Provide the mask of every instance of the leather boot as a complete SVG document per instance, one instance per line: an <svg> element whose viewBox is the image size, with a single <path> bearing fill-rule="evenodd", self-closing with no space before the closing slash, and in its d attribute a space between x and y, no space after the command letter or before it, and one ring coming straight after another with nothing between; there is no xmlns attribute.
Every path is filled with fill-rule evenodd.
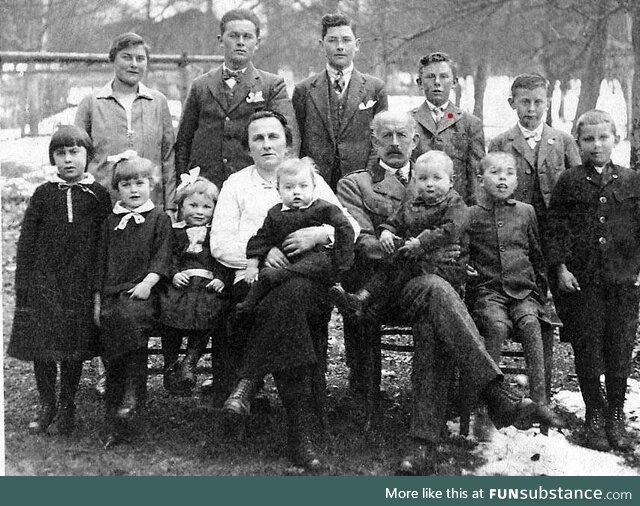
<svg viewBox="0 0 640 506"><path fill-rule="evenodd" d="M578 375L581 392L584 400L586 409L583 439L583 446L600 451L609 451L611 450L605 430L605 419L604 414L606 410L606 402L598 376L584 376Z"/></svg>
<svg viewBox="0 0 640 506"><path fill-rule="evenodd" d="M186 354L180 366L178 381L178 388L190 391L195 386L197 379L197 364L201 355L198 349L188 349Z"/></svg>
<svg viewBox="0 0 640 506"><path fill-rule="evenodd" d="M32 433L41 433L46 431L48 427L52 422L56 413L56 388L57 366L56 362L35 360L34 363L34 371L40 404L38 411L35 416L28 424L28 431Z"/></svg>
<svg viewBox="0 0 640 506"><path fill-rule="evenodd" d="M82 362L76 361L63 361L60 366L61 374L61 382L59 403L56 415L46 432L51 435L70 435L73 431L75 427L75 414L76 408L75 401L75 397L79 383L82 370Z"/></svg>
<svg viewBox="0 0 640 506"><path fill-rule="evenodd" d="M117 417L123 420L130 420L143 411L147 395L146 383L147 377L147 361L146 350L137 350L130 353L127 359L126 372L126 380L124 396L121 404L117 412Z"/></svg>
<svg viewBox="0 0 640 506"><path fill-rule="evenodd" d="M349 293L341 285L334 285L329 290L330 299L344 317L349 317L362 318L364 315L367 308L371 301L371 293L365 289L360 289L354 293Z"/></svg>
<svg viewBox="0 0 640 506"><path fill-rule="evenodd" d="M224 403L223 410L229 413L241 416L248 416L250 412L251 403L260 383L258 379L252 378L243 378L238 383L234 390Z"/></svg>
<svg viewBox="0 0 640 506"><path fill-rule="evenodd" d="M634 441L630 434L625 430L625 421L624 404L626 392L627 382L626 378L612 377L610 378L607 374L606 382L608 399L609 403L606 414L605 421L605 430L608 441L612 448L619 451L627 451L632 449Z"/></svg>

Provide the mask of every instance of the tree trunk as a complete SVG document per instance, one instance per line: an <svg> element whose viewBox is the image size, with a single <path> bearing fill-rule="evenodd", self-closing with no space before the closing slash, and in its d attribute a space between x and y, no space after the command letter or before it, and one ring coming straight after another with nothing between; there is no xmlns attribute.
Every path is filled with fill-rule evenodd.
<svg viewBox="0 0 640 506"><path fill-rule="evenodd" d="M591 44L591 48L588 61L581 80L581 90L576 115L576 119L585 112L591 109L595 108L600 91L600 87L604 74L605 55L607 39L607 31L608 19L605 15L607 3L603 2L600 6L600 16L595 23Z"/></svg>
<svg viewBox="0 0 640 506"><path fill-rule="evenodd" d="M621 84L626 107L627 119L627 130L626 134L627 138L630 138L632 133L633 101L633 90L632 92L634 77L635 73L632 67L628 73L620 80L622 80Z"/></svg>
<svg viewBox="0 0 640 506"><path fill-rule="evenodd" d="M632 42L634 58L634 66L635 70L633 79L632 96L632 116L628 119L631 123L631 129L630 142L631 146L630 167L636 170L640 170L640 7L636 6L633 12Z"/></svg>
<svg viewBox="0 0 640 506"><path fill-rule="evenodd" d="M478 64L474 81L474 109L473 114L482 120L483 118L483 101L488 78L489 65L486 59L480 59Z"/></svg>

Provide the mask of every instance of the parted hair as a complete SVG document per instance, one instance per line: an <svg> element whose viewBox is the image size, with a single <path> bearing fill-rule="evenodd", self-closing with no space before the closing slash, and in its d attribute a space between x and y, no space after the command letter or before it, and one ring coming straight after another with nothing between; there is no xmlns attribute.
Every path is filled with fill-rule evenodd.
<svg viewBox="0 0 640 506"><path fill-rule="evenodd" d="M507 159L515 168L516 161L515 157L511 154L505 152L497 151L495 152L491 152L485 155L480 162L478 168L478 174L482 175L491 167L503 162Z"/></svg>
<svg viewBox="0 0 640 506"><path fill-rule="evenodd" d="M113 170L112 181L112 188L117 191L118 185L121 181L125 181L133 179L144 178L149 179L150 184L153 186L154 180L153 175L157 166L150 160L136 155L131 157L128 159L123 159L115 163L112 169Z"/></svg>
<svg viewBox="0 0 640 506"><path fill-rule="evenodd" d="M310 175L313 184L315 187L317 170L315 163L310 157L304 157L302 158L290 158L284 161L278 168L276 173L277 179L277 184L279 185L281 177L291 175L298 175L299 173L308 171Z"/></svg>
<svg viewBox="0 0 640 506"><path fill-rule="evenodd" d="M418 76L416 80L418 85L421 85L421 75L423 69L430 64L443 62L448 64L450 68L455 82L457 82L458 77L457 74L457 66L455 62L447 53L441 52L433 52L424 56L419 60L418 71Z"/></svg>
<svg viewBox="0 0 640 506"><path fill-rule="evenodd" d="M134 46L143 45L147 59L149 59L149 55L150 47L141 36L133 32L128 32L119 35L114 38L109 49L108 57L110 62L114 62L117 53L127 48Z"/></svg>
<svg viewBox="0 0 640 506"><path fill-rule="evenodd" d="M211 200L214 204L217 202L219 194L219 189L215 184L201 176L196 178L194 182L185 186L185 187L179 190L176 195L176 203L181 206L186 198L194 194L199 194L204 196Z"/></svg>
<svg viewBox="0 0 640 506"><path fill-rule="evenodd" d="M241 140L241 144L244 149L248 151L249 147L248 130L251 123L260 119L267 118L275 118L280 122L283 127L285 133L286 147L291 147L293 140L293 136L292 131L285 116L278 112L269 109L265 109L256 112L251 115L243 132Z"/></svg>
<svg viewBox="0 0 640 506"><path fill-rule="evenodd" d="M95 153L93 142L85 130L74 125L61 125L52 135L49 145L49 158L51 165L55 165L54 156L54 152L61 148L77 146L85 148L87 153L87 165L92 159Z"/></svg>
<svg viewBox="0 0 640 506"><path fill-rule="evenodd" d="M256 32L256 36L259 37L260 35L260 21L256 14L254 14L251 10L247 9L233 9L226 12L221 18L219 26L221 36L225 33L226 26L228 22L242 20L247 20L254 24Z"/></svg>
<svg viewBox="0 0 640 506"><path fill-rule="evenodd" d="M337 13L328 13L322 16L321 23L321 35L323 39L330 28L334 27L345 26L349 26L353 32L354 36L356 36L356 25L345 15Z"/></svg>
<svg viewBox="0 0 640 506"><path fill-rule="evenodd" d="M549 84L548 80L540 74L536 73L525 73L517 76L514 80L511 86L511 98L515 97L516 89L522 89L533 90L537 88L543 88L548 91Z"/></svg>

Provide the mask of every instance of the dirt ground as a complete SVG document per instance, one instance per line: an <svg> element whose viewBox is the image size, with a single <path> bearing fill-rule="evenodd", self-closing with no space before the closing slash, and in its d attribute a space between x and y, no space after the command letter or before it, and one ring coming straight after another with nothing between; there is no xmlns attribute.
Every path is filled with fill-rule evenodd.
<svg viewBox="0 0 640 506"><path fill-rule="evenodd" d="M27 433L26 427L36 410L37 397L31 364L4 357L4 370L6 475L277 475L300 474L300 469L290 467L284 456L285 437L283 412L272 383L268 381L251 417L243 427L229 427L209 396L197 390L189 397L168 396L163 389L160 376L150 376L148 410L132 443L104 451L99 441L103 405L94 389L96 371L91 363L86 362L78 397L78 427L70 437L35 436ZM522 432L509 427L495 434L491 443L475 444L474 440L457 437L458 423L453 416L450 425L451 438L441 444L432 472L441 475L640 475L640 456L637 450L627 455L595 452L578 446L580 424L584 414L576 384L570 346L557 342L553 386L557 407L567 422L568 428L542 436L537 428ZM369 433L362 430L362 406L345 397L347 370L344 364L341 319L335 312L330 325L330 334L327 405L330 424L329 432L318 443L330 466L329 475L394 475L399 460L407 450L410 407L409 375L412 357L401 353L385 353L383 361L383 418L379 430ZM5 350L8 342L14 308L13 277L15 270L15 245L26 203L24 199L7 197L3 190L2 213L3 330ZM626 414L636 433L640 435L640 387L636 381L630 383ZM11 195L29 191L33 184L27 179L25 188L11 187ZM640 378L637 358L633 379Z"/></svg>

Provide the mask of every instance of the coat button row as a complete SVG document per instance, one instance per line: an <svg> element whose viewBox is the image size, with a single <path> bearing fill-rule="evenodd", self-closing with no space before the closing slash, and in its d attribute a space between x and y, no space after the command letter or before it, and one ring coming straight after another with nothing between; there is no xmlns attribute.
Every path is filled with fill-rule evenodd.
<svg viewBox="0 0 640 506"><path fill-rule="evenodd" d="M603 204L607 202L607 197L603 196L602 195L599 199L600 203L604 203Z"/></svg>
<svg viewBox="0 0 640 506"><path fill-rule="evenodd" d="M599 219L600 224L601 223L605 223L606 222L606 218L605 216L601 216Z"/></svg>
<svg viewBox="0 0 640 506"><path fill-rule="evenodd" d="M600 237L598 241L600 244L604 244L603 245L607 243L607 239L604 237Z"/></svg>
<svg viewBox="0 0 640 506"><path fill-rule="evenodd" d="M505 224L501 221L498 221L497 224L498 227L503 227L504 225Z"/></svg>

